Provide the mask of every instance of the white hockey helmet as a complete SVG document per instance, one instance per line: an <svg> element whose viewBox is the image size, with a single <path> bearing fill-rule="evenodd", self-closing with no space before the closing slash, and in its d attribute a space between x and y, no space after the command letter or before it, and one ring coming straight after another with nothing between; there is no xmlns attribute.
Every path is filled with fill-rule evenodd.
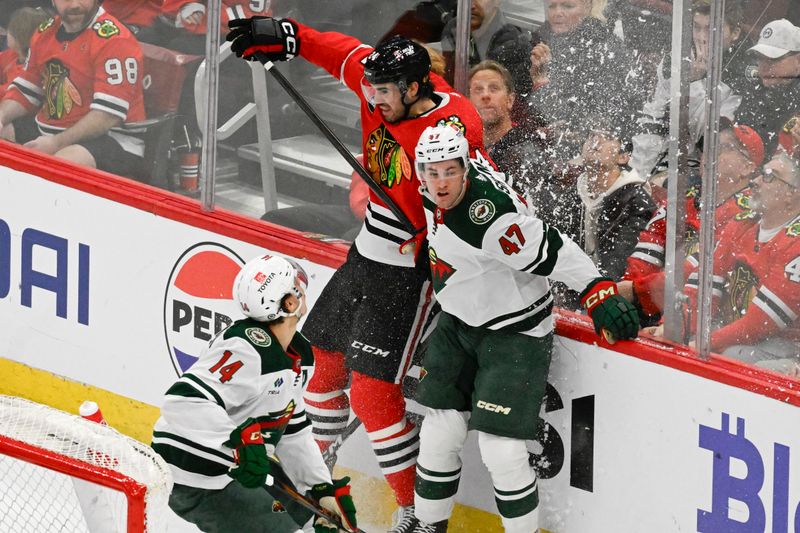
<svg viewBox="0 0 800 533"><path fill-rule="evenodd" d="M450 160L460 158L466 169L469 163L469 143L459 128L452 124L443 124L426 128L420 137L415 150L415 162L418 179L422 180L423 164Z"/></svg>
<svg viewBox="0 0 800 533"><path fill-rule="evenodd" d="M292 294L302 301L303 295L308 283L308 277L302 266L290 259L276 256L264 255L251 260L244 265L234 280L233 291L234 297L244 315L259 321L272 321L282 317L295 316L299 318L302 305L293 313L288 313L281 308L281 304L285 296ZM302 287L302 291L297 288L296 282Z"/></svg>

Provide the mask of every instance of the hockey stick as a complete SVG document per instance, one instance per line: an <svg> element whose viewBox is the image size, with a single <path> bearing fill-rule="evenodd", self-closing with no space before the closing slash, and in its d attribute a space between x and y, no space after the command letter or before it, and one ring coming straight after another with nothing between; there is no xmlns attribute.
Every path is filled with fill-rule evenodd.
<svg viewBox="0 0 800 533"><path fill-rule="evenodd" d="M328 521L340 530L346 530L342 524L340 517L333 512L321 506L312 499L300 493L296 488L287 475L278 461L273 458L269 458L270 466L270 475L273 480L271 486L286 497L300 505L315 515ZM362 529L357 528L354 533L364 533ZM267 490L266 485L263 489Z"/></svg>
<svg viewBox="0 0 800 533"><path fill-rule="evenodd" d="M337 458L337 452L347 438L349 438L358 428L361 424L360 418L354 418L346 427L344 431L336 437L336 438L324 452L322 452L322 456L325 463L329 470L332 471Z"/></svg>
<svg viewBox="0 0 800 533"><path fill-rule="evenodd" d="M333 146L367 185L390 210L410 234L415 235L423 228L415 228L410 220L382 188L367 172L338 138L335 134L285 76L276 69L274 64L268 59L264 53L256 52L255 57L262 63L264 67L285 90L323 134Z"/></svg>

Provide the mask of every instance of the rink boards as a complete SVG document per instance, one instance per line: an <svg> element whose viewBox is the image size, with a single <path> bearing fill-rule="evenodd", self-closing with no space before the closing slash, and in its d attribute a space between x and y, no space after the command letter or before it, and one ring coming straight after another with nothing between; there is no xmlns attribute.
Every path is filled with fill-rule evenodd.
<svg viewBox="0 0 800 533"><path fill-rule="evenodd" d="M346 252L343 246L312 239L228 212L203 213L194 201L104 174L91 172L4 145L0 153L0 239L0 372L0 393L22 396L74 412L87 395L100 402L109 421L123 431L146 442L164 391L189 366L212 335L236 316L230 300L230 282L243 261L266 251L300 258L312 278L308 297L312 304ZM778 376L743 369L718 357L709 362L696 361L680 349L645 340L600 346L584 319L566 313L559 321L547 404L542 416L547 424L544 450L532 445L540 471L543 526L554 533L618 532L741 531L800 532L800 397L796 384ZM450 531L499 531L491 485L472 436L467 444L458 508ZM362 513L369 523L385 523L394 508L362 429L341 449L340 472L354 475Z"/></svg>

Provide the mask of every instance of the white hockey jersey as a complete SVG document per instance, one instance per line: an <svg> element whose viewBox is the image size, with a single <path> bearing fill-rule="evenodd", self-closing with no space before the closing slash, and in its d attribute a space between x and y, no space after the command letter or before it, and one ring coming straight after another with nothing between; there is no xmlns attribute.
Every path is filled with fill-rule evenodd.
<svg viewBox="0 0 800 533"><path fill-rule="evenodd" d="M224 445L235 428L251 417L259 422L268 453L277 456L287 474L302 492L319 483L332 481L311 433L311 426L305 412L303 393L313 373L314 363L310 342L297 331L286 352L264 323L248 319L237 321L214 338L196 363L171 386L166 394L160 417L155 424L152 447L170 464L175 483L205 489L221 489L234 480L226 474L234 462L232 449Z"/></svg>
<svg viewBox="0 0 800 533"><path fill-rule="evenodd" d="M569 238L530 214L526 205L507 185L496 178L493 171L481 163L473 160L468 173L467 189L461 202L452 209L440 210L428 196L423 199L427 225L432 282L442 309L471 326L522 333L537 337L547 335L553 328L552 311L553 301L548 278L564 282L574 290L583 291L590 282L601 275L589 257Z"/></svg>

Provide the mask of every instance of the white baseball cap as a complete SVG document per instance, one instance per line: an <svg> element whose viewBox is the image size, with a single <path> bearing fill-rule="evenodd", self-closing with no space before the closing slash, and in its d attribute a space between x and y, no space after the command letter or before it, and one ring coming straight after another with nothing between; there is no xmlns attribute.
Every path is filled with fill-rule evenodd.
<svg viewBox="0 0 800 533"><path fill-rule="evenodd" d="M778 19L767 24L762 30L757 44L748 50L748 52L755 52L772 59L776 59L790 52L800 52L800 29L785 19Z"/></svg>

